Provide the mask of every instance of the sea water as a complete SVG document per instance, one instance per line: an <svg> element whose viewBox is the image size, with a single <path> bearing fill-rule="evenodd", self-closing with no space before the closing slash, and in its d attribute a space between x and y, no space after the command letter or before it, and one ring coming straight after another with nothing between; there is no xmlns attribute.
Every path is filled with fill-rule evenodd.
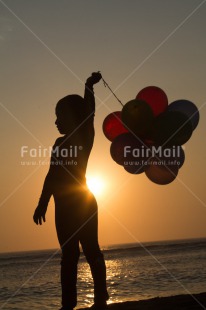
<svg viewBox="0 0 206 310"><path fill-rule="evenodd" d="M109 303L135 300L146 299L159 296L168 296L180 294L191 294L205 292L206 274L206 239L192 240L187 240L164 242L158 242L139 244L129 244L110 247L103 249L107 268L107 281L110 298ZM8 253L0 254L0 309L11 310L9 309L24 310L33 309L37 310L48 309L59 309L61 300L60 279L60 261L61 255L58 250L47 250L43 251ZM91 305L93 301L93 283L89 267L82 253L79 261L78 278L78 307L86 307Z"/></svg>

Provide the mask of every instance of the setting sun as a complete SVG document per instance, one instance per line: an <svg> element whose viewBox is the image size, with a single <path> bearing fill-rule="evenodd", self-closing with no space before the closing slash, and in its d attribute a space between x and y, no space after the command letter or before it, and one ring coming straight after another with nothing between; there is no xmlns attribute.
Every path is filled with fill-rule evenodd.
<svg viewBox="0 0 206 310"><path fill-rule="evenodd" d="M92 176L94 177L88 176L87 179L87 183L88 187L93 194L96 195L102 195L104 191L105 185L105 184L102 178L98 176Z"/></svg>

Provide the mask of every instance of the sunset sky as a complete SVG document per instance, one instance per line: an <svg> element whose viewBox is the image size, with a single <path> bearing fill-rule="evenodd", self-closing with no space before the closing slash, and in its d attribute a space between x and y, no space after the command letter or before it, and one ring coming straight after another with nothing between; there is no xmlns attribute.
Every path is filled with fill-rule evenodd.
<svg viewBox="0 0 206 310"><path fill-rule="evenodd" d="M179 99L187 99L194 102L200 110L200 123L185 147L186 160L175 181L165 186L156 185L147 179L145 175L131 175L113 161L110 155L110 143L105 137L102 131L103 120L111 112L121 110L121 106L101 81L95 88L96 101L95 142L89 162L87 174L90 178L100 178L103 188L97 196L99 207L99 238L101 246L124 243L206 237L206 139L206 41L205 37L206 21L206 1L192 0L109 0L102 1L94 0L35 0L0 0L0 36L1 86L0 99L1 117L0 121L1 153L0 252L58 248L54 222L54 203L52 198L48 210L46 223L40 227L33 223L32 216L38 202L48 165L21 166L21 146L35 148L52 146L59 134L55 125L55 105L58 100L68 94L75 93L84 95L84 82L91 72L100 70L103 77L124 104L135 97L144 86L155 85L161 87L166 93L170 102ZM32 160L27 156L23 160Z"/></svg>

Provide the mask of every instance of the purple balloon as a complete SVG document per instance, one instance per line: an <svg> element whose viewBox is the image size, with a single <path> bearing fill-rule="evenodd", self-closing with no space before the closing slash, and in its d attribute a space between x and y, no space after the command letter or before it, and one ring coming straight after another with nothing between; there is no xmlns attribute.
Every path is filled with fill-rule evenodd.
<svg viewBox="0 0 206 310"><path fill-rule="evenodd" d="M185 160L185 156L183 148L181 146L163 147L159 146L152 152L151 153L153 157L151 159L153 164L156 163L156 165L166 166L173 169L173 166L178 166L176 167L181 168Z"/></svg>
<svg viewBox="0 0 206 310"><path fill-rule="evenodd" d="M200 117L198 109L195 104L190 101L186 100L178 100L173 102L168 106L168 110L171 111L177 111L182 113L186 115L190 120L192 124L193 130L196 128L199 122L199 119Z"/></svg>
<svg viewBox="0 0 206 310"><path fill-rule="evenodd" d="M145 170L145 166L140 164L139 165L135 165L136 164L132 165L124 165L124 169L128 172L132 174L140 174L144 172Z"/></svg>
<svg viewBox="0 0 206 310"><path fill-rule="evenodd" d="M180 145L180 155L179 153L177 157L176 158L176 159L178 163L178 166L179 170L183 165L185 160L185 153L182 147Z"/></svg>
<svg viewBox="0 0 206 310"><path fill-rule="evenodd" d="M123 133L115 138L112 143L110 148L110 152L111 156L116 163L120 165L122 165L127 168L128 167L135 166L136 171L145 163L150 156L150 148L139 138L130 133Z"/></svg>
<svg viewBox="0 0 206 310"><path fill-rule="evenodd" d="M154 158L154 159L151 160L150 163L145 171L146 176L153 182L160 185L166 185L174 181L178 174L178 170L179 170L177 165L170 165L170 166L162 164Z"/></svg>

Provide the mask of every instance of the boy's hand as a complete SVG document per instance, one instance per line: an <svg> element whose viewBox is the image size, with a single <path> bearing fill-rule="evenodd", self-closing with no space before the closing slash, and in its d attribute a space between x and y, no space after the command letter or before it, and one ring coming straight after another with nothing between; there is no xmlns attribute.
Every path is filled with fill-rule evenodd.
<svg viewBox="0 0 206 310"><path fill-rule="evenodd" d="M100 72L93 72L91 76L87 79L86 84L90 86L91 84L91 86L97 83L101 80L102 76Z"/></svg>
<svg viewBox="0 0 206 310"><path fill-rule="evenodd" d="M39 206L41 205L37 206L37 207L34 213L33 218L34 222L38 225L38 224L42 225L42 219L44 223L45 221L46 223L46 220L45 216L47 209L47 205L46 207L44 206Z"/></svg>

